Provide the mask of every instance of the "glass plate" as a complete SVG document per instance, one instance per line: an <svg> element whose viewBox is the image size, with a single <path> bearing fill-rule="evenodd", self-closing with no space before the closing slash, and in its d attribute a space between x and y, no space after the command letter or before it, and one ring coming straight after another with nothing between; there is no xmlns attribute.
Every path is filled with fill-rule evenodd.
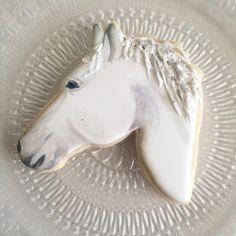
<svg viewBox="0 0 236 236"><path fill-rule="evenodd" d="M119 0L28 0L1 0L0 9L0 158L0 235L108 235L236 235L236 66L236 0L179 1L163 0L131 0L127 1ZM150 34L162 39L182 41L185 50L190 53L192 62L198 65L205 73L203 84L205 106L200 141L200 148L196 179L192 201L186 206L170 203L155 193L143 175L136 158L134 139L132 135L118 145L105 149L92 149L75 157L60 171L44 174L26 168L19 160L16 150L16 142L23 130L55 92L63 78L68 75L90 49L91 27L94 22L107 23L114 20L118 21L125 33Z"/></svg>

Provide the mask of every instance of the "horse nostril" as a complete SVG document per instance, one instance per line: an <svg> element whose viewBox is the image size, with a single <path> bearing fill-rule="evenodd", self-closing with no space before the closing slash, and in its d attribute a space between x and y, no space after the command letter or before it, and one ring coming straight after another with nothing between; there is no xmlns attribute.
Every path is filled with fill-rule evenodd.
<svg viewBox="0 0 236 236"><path fill-rule="evenodd" d="M43 163L45 159L45 155L44 155L40 157L37 162L30 166L32 168L36 168L40 166L41 164L42 166L42 162Z"/></svg>
<svg viewBox="0 0 236 236"><path fill-rule="evenodd" d="M26 166L30 167L30 162L32 158L33 157L29 157L25 158L21 158L21 160Z"/></svg>
<svg viewBox="0 0 236 236"><path fill-rule="evenodd" d="M17 144L17 150L20 155L21 149L20 139Z"/></svg>

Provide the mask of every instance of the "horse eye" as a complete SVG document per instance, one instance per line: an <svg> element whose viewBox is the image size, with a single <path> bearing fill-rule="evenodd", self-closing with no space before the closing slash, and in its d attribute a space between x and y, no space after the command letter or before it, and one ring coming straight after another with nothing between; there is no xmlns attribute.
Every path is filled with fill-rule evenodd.
<svg viewBox="0 0 236 236"><path fill-rule="evenodd" d="M79 88L79 86L77 82L73 80L72 80L68 81L68 83L66 85L67 88L72 89Z"/></svg>

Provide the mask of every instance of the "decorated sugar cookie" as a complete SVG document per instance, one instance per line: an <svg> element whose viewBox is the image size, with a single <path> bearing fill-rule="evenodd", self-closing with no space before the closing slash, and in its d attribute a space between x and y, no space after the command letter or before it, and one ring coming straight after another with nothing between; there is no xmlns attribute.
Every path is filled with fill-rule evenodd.
<svg viewBox="0 0 236 236"><path fill-rule="evenodd" d="M201 71L189 61L188 54L184 52L182 47L179 43L163 41L147 36L124 35L116 24L113 23L104 28L96 24L93 28L93 46L89 54L84 57L81 64L77 68L64 82L54 99L48 103L44 110L31 125L19 141L17 147L20 156L23 163L32 168L40 170L55 170L63 167L69 158L93 146L98 147L105 147L114 145L127 137L132 132L136 132L136 144L143 171L154 186L167 196L177 202L186 203L190 201L192 193L198 150L199 135L202 117L202 93L201 82L203 75Z"/></svg>

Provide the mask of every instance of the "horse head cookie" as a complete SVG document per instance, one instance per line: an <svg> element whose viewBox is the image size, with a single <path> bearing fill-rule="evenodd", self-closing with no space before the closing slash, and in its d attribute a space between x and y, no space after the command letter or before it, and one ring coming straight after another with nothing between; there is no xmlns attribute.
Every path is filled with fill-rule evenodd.
<svg viewBox="0 0 236 236"><path fill-rule="evenodd" d="M124 35L116 24L110 23L106 29L96 24L93 28L93 46L89 54L84 57L82 62L66 80L57 95L46 106L44 110L30 126L17 144L17 148L23 163L32 168L40 170L53 170L61 168L69 158L92 146L99 147L105 147L113 145L123 140L132 132L136 132L136 144L141 164L144 172L153 185L167 196L177 202L186 203L190 201L192 193L197 155L199 135L202 116L202 95L201 82L203 75L197 67L189 62L188 56L183 50L179 43L163 41L147 36Z"/></svg>

